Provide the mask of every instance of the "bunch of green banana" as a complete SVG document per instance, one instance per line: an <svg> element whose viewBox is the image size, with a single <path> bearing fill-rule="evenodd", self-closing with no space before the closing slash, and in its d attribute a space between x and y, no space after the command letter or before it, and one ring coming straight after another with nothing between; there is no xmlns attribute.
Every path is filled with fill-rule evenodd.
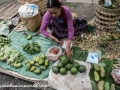
<svg viewBox="0 0 120 90"><path fill-rule="evenodd" d="M27 43L23 46L23 50L29 54L33 54L32 55L40 53L41 49L40 45L36 42L31 42L33 43Z"/></svg>

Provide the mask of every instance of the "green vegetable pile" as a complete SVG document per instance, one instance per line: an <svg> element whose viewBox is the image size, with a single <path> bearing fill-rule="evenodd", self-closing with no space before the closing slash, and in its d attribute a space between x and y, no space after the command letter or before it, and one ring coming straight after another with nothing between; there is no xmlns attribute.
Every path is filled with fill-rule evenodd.
<svg viewBox="0 0 120 90"><path fill-rule="evenodd" d="M60 59L59 64L58 62L57 66L53 66L52 69L53 72L56 73L61 73L59 74L63 75L67 74L67 70L68 72L69 70L71 75L76 75L78 72L83 73L86 71L86 67L83 65L81 65L77 62L76 62L72 59L69 60L67 57L66 53L65 55L61 56Z"/></svg>
<svg viewBox="0 0 120 90"><path fill-rule="evenodd" d="M2 36L0 36L0 48L7 44L9 44L11 41L8 37Z"/></svg>
<svg viewBox="0 0 120 90"><path fill-rule="evenodd" d="M26 60L25 63L26 71L34 72L36 74L41 74L41 72L46 70L49 65L49 61L46 59L45 55L40 55L42 56L37 56L33 57L33 60Z"/></svg>
<svg viewBox="0 0 120 90"><path fill-rule="evenodd" d="M104 78L111 76L109 75L111 71L109 73L109 69L106 70L106 69L108 66L99 66L98 64L94 64L93 66L94 72L93 70L94 80L95 82L92 81L92 84L93 90L115 90L115 84L110 82ZM111 67L109 67L109 68L110 68ZM109 79L110 79L110 78L109 77Z"/></svg>
<svg viewBox="0 0 120 90"><path fill-rule="evenodd" d="M33 43L27 43L23 46L23 50L29 54L33 55L36 54L40 53L41 49L40 45L36 42L31 42Z"/></svg>
<svg viewBox="0 0 120 90"><path fill-rule="evenodd" d="M0 49L0 61L7 61L7 64L12 66L16 68L20 68L22 65L22 61L25 59L23 55L18 51L13 48L9 45L6 45Z"/></svg>

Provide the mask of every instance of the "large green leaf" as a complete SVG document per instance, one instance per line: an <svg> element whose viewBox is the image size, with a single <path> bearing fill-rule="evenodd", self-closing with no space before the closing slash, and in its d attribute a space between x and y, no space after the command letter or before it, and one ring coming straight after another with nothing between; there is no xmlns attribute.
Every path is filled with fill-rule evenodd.
<svg viewBox="0 0 120 90"><path fill-rule="evenodd" d="M95 29L96 27L89 24L85 27L85 30L90 33L95 32Z"/></svg>
<svg viewBox="0 0 120 90"><path fill-rule="evenodd" d="M82 61L86 61L88 55L88 51L86 51L82 52L82 53L77 60Z"/></svg>
<svg viewBox="0 0 120 90"><path fill-rule="evenodd" d="M113 63L113 60L107 59L103 61L104 63L110 67L112 67Z"/></svg>
<svg viewBox="0 0 120 90"><path fill-rule="evenodd" d="M115 85L115 88L116 90L120 90L120 86L119 85Z"/></svg>
<svg viewBox="0 0 120 90"><path fill-rule="evenodd" d="M105 77L104 78L100 78L103 80L112 84L113 83L114 83L113 79L111 75L112 69L113 71L112 67L111 67L107 65L104 67L105 71Z"/></svg>
<svg viewBox="0 0 120 90"><path fill-rule="evenodd" d="M74 47L76 46L72 47L71 49L73 52L73 54L71 58L70 59L74 60L78 60L79 57L82 53L81 49L78 47Z"/></svg>
<svg viewBox="0 0 120 90"><path fill-rule="evenodd" d="M75 46L74 47L73 46L71 50L73 51L73 55L70 59L74 60L85 61L88 55L88 51L84 51L79 48L80 47Z"/></svg>
<svg viewBox="0 0 120 90"><path fill-rule="evenodd" d="M93 90L97 90L97 83L93 81L91 81L92 89Z"/></svg>
<svg viewBox="0 0 120 90"><path fill-rule="evenodd" d="M92 64L91 67L89 74L90 78L90 80L94 81L94 69Z"/></svg>
<svg viewBox="0 0 120 90"><path fill-rule="evenodd" d="M106 76L103 78L100 79L106 81L104 82L109 82L111 84L115 83L114 82L111 75L107 75L109 76Z"/></svg>

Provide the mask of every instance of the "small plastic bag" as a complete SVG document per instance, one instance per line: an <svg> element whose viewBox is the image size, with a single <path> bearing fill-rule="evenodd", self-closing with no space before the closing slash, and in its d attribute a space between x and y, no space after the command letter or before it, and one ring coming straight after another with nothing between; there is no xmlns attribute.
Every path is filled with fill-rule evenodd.
<svg viewBox="0 0 120 90"><path fill-rule="evenodd" d="M115 69L113 70L112 70L111 74L113 79L115 83L120 85L120 69Z"/></svg>
<svg viewBox="0 0 120 90"><path fill-rule="evenodd" d="M62 49L60 47L56 46L54 46L50 47L45 53L45 57L46 56L48 60L57 61L61 55L62 53ZM55 51L55 54L53 50L53 52L50 51L54 48L58 49L58 52Z"/></svg>
<svg viewBox="0 0 120 90"><path fill-rule="evenodd" d="M11 21L14 26L17 26L19 23L19 18L12 18Z"/></svg>
<svg viewBox="0 0 120 90"><path fill-rule="evenodd" d="M65 49L67 45L67 40L63 40L63 43L62 48ZM70 49L73 45L73 42L71 42Z"/></svg>

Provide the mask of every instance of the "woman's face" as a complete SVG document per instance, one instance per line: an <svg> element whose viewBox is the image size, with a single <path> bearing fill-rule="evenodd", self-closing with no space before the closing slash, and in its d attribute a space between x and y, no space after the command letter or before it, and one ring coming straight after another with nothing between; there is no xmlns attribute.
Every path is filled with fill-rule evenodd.
<svg viewBox="0 0 120 90"><path fill-rule="evenodd" d="M55 18L58 18L59 17L61 13L61 9L56 7L54 8L48 8L49 13Z"/></svg>

